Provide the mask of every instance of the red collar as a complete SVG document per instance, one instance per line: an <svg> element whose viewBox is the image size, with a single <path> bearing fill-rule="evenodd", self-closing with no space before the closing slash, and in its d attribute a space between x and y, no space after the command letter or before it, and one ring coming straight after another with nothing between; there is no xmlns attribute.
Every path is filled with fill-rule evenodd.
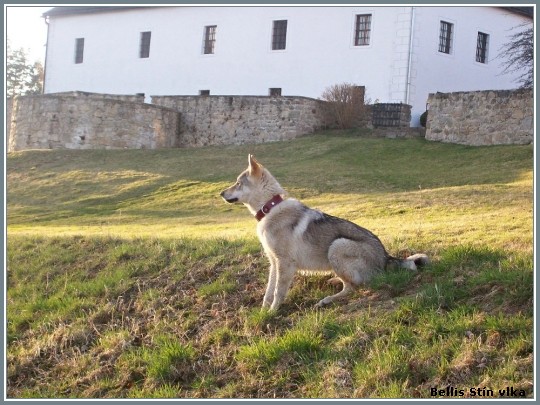
<svg viewBox="0 0 540 405"><path fill-rule="evenodd" d="M260 210L256 213L255 218L259 221L267 215L270 211L273 208L283 201L283 198L279 195L275 195L274 197L265 204L264 204Z"/></svg>

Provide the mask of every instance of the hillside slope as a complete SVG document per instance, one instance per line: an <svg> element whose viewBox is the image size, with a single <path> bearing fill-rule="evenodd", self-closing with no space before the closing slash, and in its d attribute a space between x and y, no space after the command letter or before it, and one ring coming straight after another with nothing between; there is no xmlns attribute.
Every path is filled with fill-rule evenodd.
<svg viewBox="0 0 540 405"><path fill-rule="evenodd" d="M411 140L372 139L353 132L328 132L288 142L233 147L147 151L27 151L8 155L8 267L7 271L8 361L8 397L102 398L107 397L276 398L431 397L434 388L456 387L455 396L500 396L499 391L512 386L516 395L533 395L533 339L532 146L514 146L476 148ZM394 256L421 251L430 254L434 263L418 274L396 271L383 274L342 304L318 311L312 308L318 300L336 289L320 277L297 277L284 306L276 313L260 311L268 267L255 236L255 222L245 208L224 204L218 195L247 165L247 153L252 153L273 172L291 195L312 206L357 222L377 234Z"/></svg>

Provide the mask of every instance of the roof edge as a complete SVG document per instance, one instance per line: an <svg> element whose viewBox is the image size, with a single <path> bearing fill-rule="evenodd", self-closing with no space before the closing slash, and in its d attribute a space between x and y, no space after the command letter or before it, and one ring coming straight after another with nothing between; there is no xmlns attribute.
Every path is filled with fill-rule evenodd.
<svg viewBox="0 0 540 405"><path fill-rule="evenodd" d="M42 14L42 17L50 17L74 15L90 14L118 11L117 12L138 9L155 8L160 6L58 6L60 7L55 7ZM531 18L534 18L534 7L510 7L496 6L494 7L502 9Z"/></svg>
<svg viewBox="0 0 540 405"><path fill-rule="evenodd" d="M512 12L518 14L531 18L531 19L534 18L534 7L530 6L532 7L500 7L504 9Z"/></svg>
<svg viewBox="0 0 540 405"><path fill-rule="evenodd" d="M131 10L136 9L155 8L155 6L59 6L51 9L42 14L42 17L48 17L65 16L87 14L91 14L109 12L118 12Z"/></svg>

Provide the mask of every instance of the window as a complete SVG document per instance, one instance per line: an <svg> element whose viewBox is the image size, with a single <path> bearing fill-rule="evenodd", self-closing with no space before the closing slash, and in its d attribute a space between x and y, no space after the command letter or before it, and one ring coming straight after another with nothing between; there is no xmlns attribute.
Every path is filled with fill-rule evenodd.
<svg viewBox="0 0 540 405"><path fill-rule="evenodd" d="M210 90L200 90L199 93L200 96L209 96L210 94Z"/></svg>
<svg viewBox="0 0 540 405"><path fill-rule="evenodd" d="M287 20L277 20L273 22L272 46L272 50L282 50L286 49L286 44L287 24Z"/></svg>
<svg viewBox="0 0 540 405"><path fill-rule="evenodd" d="M362 15L356 15L355 30L355 40L354 42L355 46L366 46L370 44L371 23L371 19L372 15L370 14L366 14Z"/></svg>
<svg viewBox="0 0 540 405"><path fill-rule="evenodd" d="M77 38L75 41L75 64L79 64L83 63L84 47L84 38Z"/></svg>
<svg viewBox="0 0 540 405"><path fill-rule="evenodd" d="M152 32L149 31L145 32L141 32L140 39L140 48L139 57L142 58L149 58L150 50L151 33Z"/></svg>
<svg viewBox="0 0 540 405"><path fill-rule="evenodd" d="M269 91L269 95L272 97L276 97L281 96L282 89L280 88L270 88Z"/></svg>
<svg viewBox="0 0 540 405"><path fill-rule="evenodd" d="M481 32L478 32L477 40L476 57L476 62L487 64L488 49L489 39L489 35Z"/></svg>
<svg viewBox="0 0 540 405"><path fill-rule="evenodd" d="M438 48L439 52L449 54L451 53L453 30L453 24L445 21L440 21L439 50Z"/></svg>
<svg viewBox="0 0 540 405"><path fill-rule="evenodd" d="M203 53L206 54L214 54L215 48L216 35L216 31L217 25L212 25L214 26L207 26L205 27L204 36L204 44Z"/></svg>

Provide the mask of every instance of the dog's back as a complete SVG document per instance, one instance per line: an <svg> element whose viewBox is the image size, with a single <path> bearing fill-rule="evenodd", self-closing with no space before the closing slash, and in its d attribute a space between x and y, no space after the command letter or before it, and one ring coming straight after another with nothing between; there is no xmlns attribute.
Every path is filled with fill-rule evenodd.
<svg viewBox="0 0 540 405"><path fill-rule="evenodd" d="M310 208L294 199L288 199L273 211L268 219L259 223L258 230L259 237L266 251L279 257L287 256L294 261L300 270L321 271L333 270L328 256L329 250L333 243L341 239L351 240L362 245L365 257L373 271L384 269L388 256L379 238L370 231L351 222Z"/></svg>

